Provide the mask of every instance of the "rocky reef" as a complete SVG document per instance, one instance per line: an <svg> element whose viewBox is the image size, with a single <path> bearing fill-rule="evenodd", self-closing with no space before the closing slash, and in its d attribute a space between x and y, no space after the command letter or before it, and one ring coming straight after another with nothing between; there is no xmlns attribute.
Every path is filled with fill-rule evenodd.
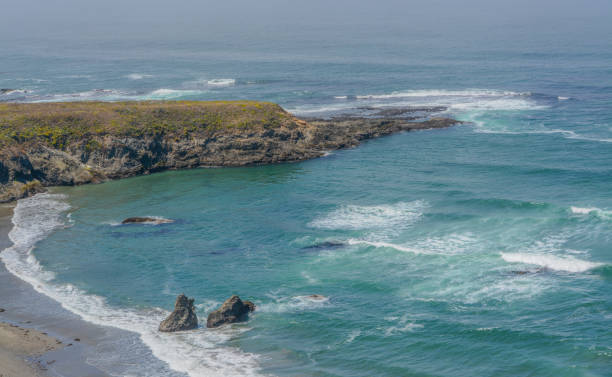
<svg viewBox="0 0 612 377"><path fill-rule="evenodd" d="M177 297L174 310L159 326L159 331L166 332L172 332L190 330L196 328L198 325L198 319L195 312L194 299L189 299L183 293Z"/></svg>
<svg viewBox="0 0 612 377"><path fill-rule="evenodd" d="M412 109L380 110L371 117L346 117L302 120L295 117L273 103L250 101L147 101L137 102L0 103L0 202L7 202L43 191L45 186L77 185L152 173L164 170L201 167L238 166L300 161L324 155L326 151L356 146L364 140L402 131L448 127L459 122L452 119L408 116Z"/></svg>
<svg viewBox="0 0 612 377"><path fill-rule="evenodd" d="M249 313L254 311L256 307L251 301L242 301L239 296L233 295L221 305L221 307L210 313L207 319L207 328L214 328L225 324L229 324L239 322L247 319Z"/></svg>
<svg viewBox="0 0 612 377"><path fill-rule="evenodd" d="M149 217L129 217L131 218L127 218L120 223L123 224L150 224L154 225L165 224L173 223L174 221L175 220L161 218Z"/></svg>

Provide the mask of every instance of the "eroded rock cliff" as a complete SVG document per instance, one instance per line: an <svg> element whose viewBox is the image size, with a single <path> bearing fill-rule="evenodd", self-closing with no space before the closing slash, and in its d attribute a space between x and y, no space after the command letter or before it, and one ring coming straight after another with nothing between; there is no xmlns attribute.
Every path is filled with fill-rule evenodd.
<svg viewBox="0 0 612 377"><path fill-rule="evenodd" d="M21 104L13 103L0 104L0 202L15 200L42 191L44 186L85 184L173 169L220 166L238 166L300 161L321 156L325 151L355 146L363 140L406 130L447 127L457 123L454 119L434 118L417 122L407 118L343 118L305 121L296 118L275 104L250 101L161 101L106 103L94 102Z"/></svg>

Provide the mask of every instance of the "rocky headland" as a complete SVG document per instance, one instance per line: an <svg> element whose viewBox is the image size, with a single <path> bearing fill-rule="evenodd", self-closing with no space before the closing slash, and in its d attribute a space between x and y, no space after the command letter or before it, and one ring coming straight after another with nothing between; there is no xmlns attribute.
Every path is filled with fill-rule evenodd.
<svg viewBox="0 0 612 377"><path fill-rule="evenodd" d="M328 119L299 119L272 103L249 101L147 101L134 102L0 103L0 202L8 202L43 191L46 186L77 185L152 173L165 170L201 167L241 166L300 161L323 156L327 151L357 146L361 141L403 131L448 127L458 123L455 119L430 117L435 108L377 109L367 116L345 116Z"/></svg>

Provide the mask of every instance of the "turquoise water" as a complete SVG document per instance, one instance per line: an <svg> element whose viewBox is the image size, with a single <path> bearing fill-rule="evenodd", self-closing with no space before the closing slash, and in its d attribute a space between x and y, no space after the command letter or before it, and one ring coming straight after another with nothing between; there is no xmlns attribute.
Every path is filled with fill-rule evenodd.
<svg viewBox="0 0 612 377"><path fill-rule="evenodd" d="M61 189L20 202L11 236L17 245L2 256L9 269L90 321L141 333L143 345L113 344L99 353L127 350L157 355L161 366L112 364L103 356L93 362L118 375L134 375L421 376L609 376L612 369L612 109L611 34L516 33L476 40L425 34L409 39L383 39L379 34L338 36L323 44L297 37L257 43L243 39L225 43L203 39L178 43L92 42L62 45L52 52L33 42L5 49L1 86L26 90L5 95L4 100L42 101L82 99L259 99L275 101L300 116L353 112L364 106L445 105L447 114L470 123L448 129L405 133L370 141L356 148L298 164L170 172L88 186ZM247 323L215 330L202 329L179 335L158 334L155 328L181 292L196 298L200 320L233 293L255 302L259 308ZM117 223L129 216L158 216L176 220L174 224L121 226ZM327 297L322 301L309 298L313 293ZM35 242L34 258L25 258Z"/></svg>

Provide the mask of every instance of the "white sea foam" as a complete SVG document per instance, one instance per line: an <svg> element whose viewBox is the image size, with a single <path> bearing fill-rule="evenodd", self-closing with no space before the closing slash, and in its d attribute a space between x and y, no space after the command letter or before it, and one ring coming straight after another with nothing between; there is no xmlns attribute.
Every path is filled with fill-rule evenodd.
<svg viewBox="0 0 612 377"><path fill-rule="evenodd" d="M220 87L232 86L235 85L236 80L234 79L211 79L213 80L208 80L207 83L209 86Z"/></svg>
<svg viewBox="0 0 612 377"><path fill-rule="evenodd" d="M423 325L410 321L407 315L403 315L402 317L386 317L385 320L393 322L396 322L396 324L392 326L386 328L384 332L386 337L394 335L398 333L412 332L416 330L416 329L420 329L424 327Z"/></svg>
<svg viewBox="0 0 612 377"><path fill-rule="evenodd" d="M134 73L124 76L127 78L131 80L140 80L153 77L153 76L149 74Z"/></svg>
<svg viewBox="0 0 612 377"><path fill-rule="evenodd" d="M399 251L412 253L417 254L431 254L426 250L397 244L386 242L380 242L363 240L355 239L350 239L346 241L350 245L364 245L371 246L377 248L391 248Z"/></svg>
<svg viewBox="0 0 612 377"><path fill-rule="evenodd" d="M412 224L422 216L424 210L427 206L427 202L420 200L410 202L400 202L393 204L388 204L372 206L345 205L311 222L310 226L317 228L358 230L365 229L381 229L400 228Z"/></svg>
<svg viewBox="0 0 612 377"><path fill-rule="evenodd" d="M363 245L372 246L378 248L391 248L399 251L417 254L425 254L448 255L459 254L467 252L478 240L470 233L468 234L453 234L443 237L428 237L411 241L410 246L404 244L400 244L387 242L358 239L350 239L345 242L351 245Z"/></svg>
<svg viewBox="0 0 612 377"><path fill-rule="evenodd" d="M570 207L571 212L575 214L580 214L584 215L589 214L593 212L600 212L601 210L597 208L587 208L577 207L571 206L573 207Z"/></svg>
<svg viewBox="0 0 612 377"><path fill-rule="evenodd" d="M95 89L87 91L72 93L55 94L50 96L42 96L37 98L33 98L31 102L46 102L69 101L103 100L108 101L126 99L130 97L129 93L118 90L110 89Z"/></svg>
<svg viewBox="0 0 612 377"><path fill-rule="evenodd" d="M314 310L330 305L330 301L328 297L316 295L317 296L307 295L288 297L280 297L273 295L269 295L273 300L273 302L258 304L257 311L263 312L280 313Z"/></svg>
<svg viewBox="0 0 612 377"><path fill-rule="evenodd" d="M556 98L560 101L563 101L568 100L571 98L569 97L559 96Z"/></svg>
<svg viewBox="0 0 612 377"><path fill-rule="evenodd" d="M183 97L188 96L194 96L206 93L206 91L198 90L184 90L174 89L162 88L154 91L146 95L140 97L141 99L150 100L157 100L174 99Z"/></svg>
<svg viewBox="0 0 612 377"><path fill-rule="evenodd" d="M310 284L318 284L319 282L318 280L314 278L309 274L307 272L303 271L301 274L304 279Z"/></svg>
<svg viewBox="0 0 612 377"><path fill-rule="evenodd" d="M25 94L29 92L28 90L22 89L14 89L10 90L7 90L2 93L0 93L0 95L7 96L9 96L17 94Z"/></svg>
<svg viewBox="0 0 612 377"><path fill-rule="evenodd" d="M53 282L54 274L43 269L31 252L36 243L64 225L63 213L70 208L62 195L46 194L39 194L33 197L20 200L14 210L13 222L14 226L9 235L14 245L4 250L0 255L8 270L30 284L38 291L60 302L63 307L75 313L87 321L104 326L113 326L124 330L138 333L143 341L157 358L166 362L172 369L194 376L256 376L259 369L256 356L220 344L237 335L238 330L230 327L214 330L199 329L185 333L169 334L157 332L157 327L160 321L168 315L167 311L157 308L142 310L122 309L110 307L102 297L88 294L70 284L57 284ZM160 371L145 371L143 375L159 375Z"/></svg>
<svg viewBox="0 0 612 377"><path fill-rule="evenodd" d="M449 109L461 112L479 110L534 110L546 108L546 106L537 103L531 96L530 92L518 92L484 89L469 89L465 90L415 90L399 91L383 94L359 95L355 97L356 101L343 102L332 104L299 106L288 110L299 115L334 113L366 106L376 107L437 106L447 107ZM346 99L346 96L336 96L335 99Z"/></svg>
<svg viewBox="0 0 612 377"><path fill-rule="evenodd" d="M589 215L598 217L602 219L612 219L612 211L608 210L603 210L599 208L593 207L581 207L571 206L569 211L573 214L580 215Z"/></svg>
<svg viewBox="0 0 612 377"><path fill-rule="evenodd" d="M443 90L434 89L430 90L417 90L397 91L387 94L382 94L358 96L356 98L370 98L381 99L394 98L415 97L419 98L428 97L464 97L468 96L473 97L513 96L528 96L532 94L528 92L521 93L509 91L505 91L486 89L449 90Z"/></svg>
<svg viewBox="0 0 612 377"><path fill-rule="evenodd" d="M361 335L361 331L359 330L353 330L348 336L344 343L348 344L353 342L355 339Z"/></svg>
<svg viewBox="0 0 612 377"><path fill-rule="evenodd" d="M584 272L602 265L603 264L578 259L572 256L566 256L562 257L549 254L514 253L501 253L502 258L506 261L512 263L520 263L524 264L535 265L553 270L577 273Z"/></svg>

